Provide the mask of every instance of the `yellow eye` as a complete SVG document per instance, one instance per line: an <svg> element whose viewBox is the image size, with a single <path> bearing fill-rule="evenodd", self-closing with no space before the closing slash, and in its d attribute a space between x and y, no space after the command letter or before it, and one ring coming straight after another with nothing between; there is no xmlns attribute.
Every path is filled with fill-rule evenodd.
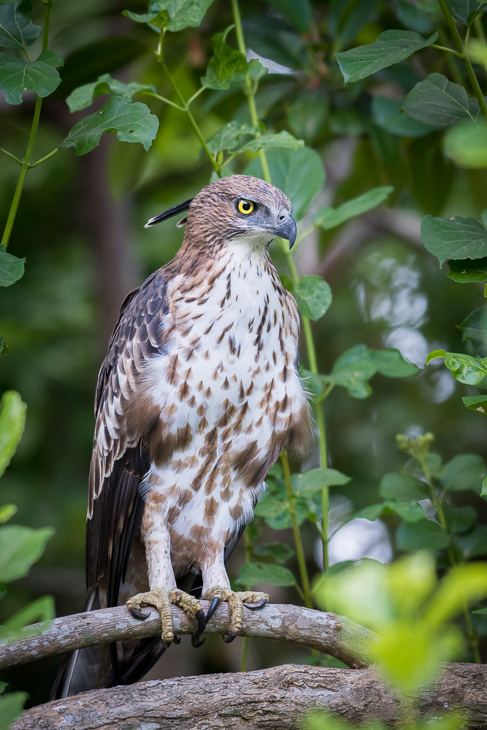
<svg viewBox="0 0 487 730"><path fill-rule="evenodd" d="M243 214L247 215L253 212L255 205L251 201L245 200L241 200L238 204L238 211L242 213Z"/></svg>

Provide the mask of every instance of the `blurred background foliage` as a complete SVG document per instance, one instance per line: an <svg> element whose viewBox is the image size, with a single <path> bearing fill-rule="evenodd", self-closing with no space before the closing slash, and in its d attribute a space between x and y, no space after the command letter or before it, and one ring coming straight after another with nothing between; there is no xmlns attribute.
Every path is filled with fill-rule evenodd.
<svg viewBox="0 0 487 730"><path fill-rule="evenodd" d="M486 170L457 168L443 153L441 132L399 113L404 96L419 82L435 71L466 85L463 67L454 55L429 48L362 81L345 86L334 53L375 41L380 32L391 29L413 30L427 36L439 28L441 44L447 44L446 28L437 3L429 0L382 2L375 0L242 0L240 8L249 57L259 56L270 72L261 80L255 106L268 131L288 131L318 151L327 173L326 185L315 198L299 230L306 230L318 208L339 204L382 184L395 186L388 203L329 231L317 229L298 250L295 259L300 274L324 276L333 290L333 302L326 316L313 324L320 371L328 373L339 356L361 342L374 350L394 346L421 370L409 379L391 379L375 375L369 398L354 399L337 387L325 402L330 465L351 477L350 483L332 490L330 559L332 563L369 556L387 563L400 553L394 535L401 521L396 514L347 522L349 515L380 501L380 482L385 473L402 470L406 459L396 445L397 432L413 438L426 431L435 434L435 449L446 461L461 452L487 457L482 417L464 408L460 395L478 395L479 389L456 382L438 359L426 369L425 358L430 351L470 352L457 325L483 303L481 283L463 286L447 278L420 242L420 222L425 214L478 217L485 206ZM1 606L3 618L46 592L55 598L57 616L80 611L84 598L84 535L88 469L94 425L93 398L98 370L125 294L175 255L185 233L170 222L145 231L146 219L196 194L210 179L211 169L186 115L156 99L143 98L161 122L149 153L139 144L123 144L107 133L92 153L76 158L73 149L63 150L28 173L8 252L27 259L25 276L12 287L0 289L0 329L11 351L0 356L0 390L17 389L28 408L24 437L1 483L1 501L18 504L17 523L34 527L54 526L55 534L29 576L11 586ZM155 85L159 93L172 100L174 93L156 61L154 30L121 15L123 9L146 13L145 3L89 0L81 4L54 2L49 46L65 59L60 87L44 101L36 145L36 159L48 154L86 113L69 111L65 98L77 87L108 73L122 81ZM165 36L165 60L186 99L198 90L212 52L211 37L233 24L230 2L214 0L200 25ZM228 646L211 635L199 652L183 642L151 672L150 678L239 669L242 640ZM230 120L251 123L247 102L239 86L203 92L191 108L206 141ZM0 145L22 158L33 115L34 94L25 94L23 105L13 107L0 98ZM28 690L31 704L46 701L60 658L2 673L10 688ZM247 669L306 660L304 650L253 640L249 645ZM18 174L15 161L0 155L0 225L6 220ZM456 491L451 499L456 507L475 506L480 523L487 526L487 508L479 489ZM306 521L301 532L310 575L320 568L320 549L314 528ZM292 544L292 530L273 531L258 518L263 540ZM273 602L300 602L294 588L269 587ZM243 540L228 566L235 579L246 556ZM485 658L487 620L480 614L475 619ZM274 243L271 251L281 273L288 274L281 250ZM240 173L254 156L248 152L229 167ZM471 34L482 44L485 20L480 15ZM32 21L42 24L43 4L33 1ZM485 85L484 66L474 66L478 77ZM487 554L486 537L475 557ZM318 466L313 453L306 468ZM236 45L232 32L226 42ZM99 109L106 97L94 101Z"/></svg>

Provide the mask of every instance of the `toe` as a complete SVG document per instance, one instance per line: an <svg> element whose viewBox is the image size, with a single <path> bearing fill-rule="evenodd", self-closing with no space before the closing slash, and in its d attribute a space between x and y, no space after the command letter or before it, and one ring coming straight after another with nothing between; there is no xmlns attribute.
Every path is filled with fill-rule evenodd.
<svg viewBox="0 0 487 730"><path fill-rule="evenodd" d="M208 611L206 615L206 623L209 623L208 622L218 607L221 601L221 599L219 596L215 596L211 601Z"/></svg>
<svg viewBox="0 0 487 730"><path fill-rule="evenodd" d="M264 607L267 603L267 600L268 599L264 598L259 601L260 602L254 603L243 602L243 605L247 608L251 610L258 610Z"/></svg>

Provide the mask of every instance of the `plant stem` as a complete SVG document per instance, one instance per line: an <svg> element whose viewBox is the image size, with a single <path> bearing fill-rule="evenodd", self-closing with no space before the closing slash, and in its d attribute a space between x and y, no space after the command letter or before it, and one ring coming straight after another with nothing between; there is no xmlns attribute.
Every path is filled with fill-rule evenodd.
<svg viewBox="0 0 487 730"><path fill-rule="evenodd" d="M1 151L15 161L20 165L22 165L22 161L14 155L3 148L1 148Z"/></svg>
<svg viewBox="0 0 487 730"><path fill-rule="evenodd" d="M445 0L438 0L441 9L447 25L464 64L474 93L479 103L483 116L487 121L487 105L484 98L478 81L473 70L473 68L452 16Z"/></svg>
<svg viewBox="0 0 487 730"><path fill-rule="evenodd" d="M291 479L291 474L288 460L287 453L284 449L280 455L288 497L289 507L291 517L297 556L305 604L309 609L313 606L310 585L306 565L303 546L296 514L295 503L295 495L292 488Z"/></svg>
<svg viewBox="0 0 487 730"><path fill-rule="evenodd" d="M43 157L36 162L29 165L30 168L33 168L40 164L54 155L59 151L59 148L56 148L48 154Z"/></svg>
<svg viewBox="0 0 487 730"><path fill-rule="evenodd" d="M463 58L461 54L454 50L450 48L443 46L435 44L432 44L431 47L440 50L450 53L454 54L455 55L463 60Z"/></svg>
<svg viewBox="0 0 487 730"><path fill-rule="evenodd" d="M164 72L181 104L182 109L185 111L196 135L201 145L205 151L215 171L220 178L221 176L221 169L212 155L196 122L189 108L188 104L182 95L165 62L163 54L163 46L164 30L161 34L156 55Z"/></svg>
<svg viewBox="0 0 487 730"><path fill-rule="evenodd" d="M34 112L26 153L24 159L20 161L21 169L19 177L10 208L1 243L7 248L15 220L24 185L26 175L29 168L34 148L39 121L42 103L42 99L37 95ZM44 25L42 51L48 50L48 41L52 0L43 0L45 6Z"/></svg>
<svg viewBox="0 0 487 730"><path fill-rule="evenodd" d="M317 403L315 405L319 430L319 443L321 467L327 468L327 455L325 421L323 406ZM326 487L322 492L322 536L326 536L323 540L323 558L324 570L328 565L328 525L329 491ZM310 322L308 318L302 317L303 330L305 338L310 369L313 373L318 374L318 368L312 331ZM239 7L238 0L231 0L238 48L245 56L246 49ZM257 127L259 123L255 101L255 91L247 74L246 81L246 92L252 124ZM298 283L300 278L296 268L292 254L281 241L281 248L284 253L294 285ZM270 172L264 150L260 150L259 157L261 161L264 177L267 182L272 183ZM300 236L299 241L311 232L311 229ZM255 135L260 137L260 131ZM287 454L283 456L287 460Z"/></svg>

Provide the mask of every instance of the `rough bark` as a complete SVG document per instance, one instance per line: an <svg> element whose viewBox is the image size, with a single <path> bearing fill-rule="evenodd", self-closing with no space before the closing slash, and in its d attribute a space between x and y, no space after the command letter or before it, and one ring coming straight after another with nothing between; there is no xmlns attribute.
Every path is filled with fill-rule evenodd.
<svg viewBox="0 0 487 730"><path fill-rule="evenodd" d="M43 657L101 643L156 636L161 634L160 617L156 610L148 608L149 616L144 622L133 618L125 606L72 615L55 619L49 628L38 635L20 640L0 648L0 669L30 662ZM372 633L346 618L323 612L290 605L271 604L258 611L244 610L241 636L260 637L300 644L338 658L352 668L364 667L366 663L361 643ZM229 625L228 604L221 604L204 631L210 633L227 634ZM187 634L195 631L196 623L188 618L180 608L173 607L174 626L177 634ZM208 602L202 601L203 607L207 610Z"/></svg>
<svg viewBox="0 0 487 730"><path fill-rule="evenodd" d="M74 697L56 701L28 710L13 726L12 730L126 730L216 730L227 728L234 730L298 730L304 711L318 706L327 707L355 724L378 717L388 724L393 724L397 718L397 701L370 670L337 669L296 665L286 665L248 673L211 675L145 682L130 686L88 692ZM434 688L424 693L420 701L421 715L443 715L453 708L461 708L470 716L469 728L487 728L487 666L452 664L446 666L444 675Z"/></svg>

